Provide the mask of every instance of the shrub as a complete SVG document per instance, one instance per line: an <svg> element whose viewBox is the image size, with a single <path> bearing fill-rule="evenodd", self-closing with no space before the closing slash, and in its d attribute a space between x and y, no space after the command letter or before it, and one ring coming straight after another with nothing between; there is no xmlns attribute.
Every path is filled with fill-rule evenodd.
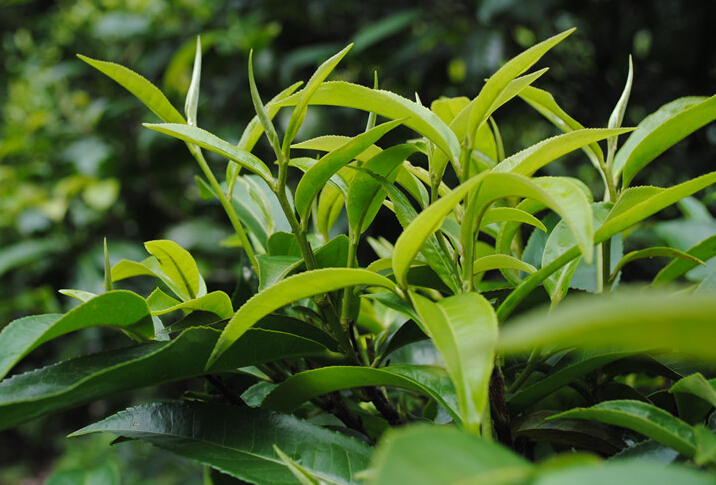
<svg viewBox="0 0 716 485"><path fill-rule="evenodd" d="M438 98L429 108L388 91L327 79L350 45L323 63L302 88L295 83L264 104L256 86L249 57L249 84L256 114L236 146L197 126L201 49L199 44L183 116L148 80L117 64L81 57L134 94L164 122L145 127L183 140L202 171L197 184L205 198L218 200L236 234L223 241L249 262L233 293L209 291L191 254L169 239L145 242L148 259L111 264L105 244L105 292L97 295L80 290L61 290L83 302L69 313L32 316L13 321L0 334L2 377L38 345L67 333L94 326L113 326L127 335L125 345L10 377L0 382L0 426L4 429L45 414L144 387L201 376L206 386L175 401L138 405L78 430L71 437L101 431L154 444L251 483L473 483L602 482L712 483L716 445L714 349L716 303L711 292L715 273L707 271L688 287L669 284L715 255L714 235L688 248L649 247L623 255L623 239L650 216L677 202L703 222L710 217L693 195L716 182L716 171L667 188L631 185L664 150L716 118L716 96L675 99L643 120L636 129L621 127L632 84L632 69L606 128L585 128L561 109L551 94L532 85L547 69L524 74L571 30L532 46L497 70L475 98ZM494 112L517 96L560 128L563 133L506 157ZM297 143L296 137L309 109L318 104L367 111L367 128L354 136L329 134ZM535 175L543 166L580 148L604 183L600 201L579 178ZM620 268L636 259L656 257L672 259L645 288L620 284ZM394 213L403 230L393 243L371 232L380 211ZM132 277L149 278L157 284L147 297L114 285ZM264 134L277 160L261 160L251 152ZM204 149L229 160L219 177L204 156ZM280 110L293 108L282 137L273 120ZM378 258L358 264L358 247L368 243ZM620 148L619 136L630 135Z"/></svg>

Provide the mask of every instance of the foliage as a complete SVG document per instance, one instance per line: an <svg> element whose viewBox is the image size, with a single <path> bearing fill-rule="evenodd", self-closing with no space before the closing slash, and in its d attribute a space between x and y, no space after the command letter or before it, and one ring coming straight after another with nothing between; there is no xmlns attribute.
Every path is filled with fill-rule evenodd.
<svg viewBox="0 0 716 485"><path fill-rule="evenodd" d="M183 116L150 81L120 65L81 57L139 98L163 123L144 124L148 129L182 140L199 165L198 191L221 205L236 235L223 242L244 253L252 278L239 278L234 294L209 289L192 254L170 240L147 241L148 258L110 264L111 240L105 247L104 294L65 289L82 303L72 312L15 319L0 334L3 376L36 346L74 330L108 325L127 335L126 344L6 378L0 382L0 428L128 390L196 377L205 379L205 389L177 401L133 407L76 431L72 436L100 432L146 441L251 483L394 483L409 477L410 483L510 483L601 482L711 483L716 459L713 327L713 271L686 287L667 285L714 255L712 240L699 241L686 248L655 248L623 255L622 245L632 229L678 201L698 214L699 202L690 197L716 182L716 171L667 187L631 186L636 175L672 145L716 118L713 98L684 98L656 111L634 129L621 127L634 78L630 66L625 88L605 128L585 128L562 110L549 93L532 86L545 71L526 72L571 33L571 29L534 45L496 70L475 97L439 98L428 107L387 90L327 79L352 46L327 59L302 87L292 86L263 103L249 58L249 85L255 112L237 146L198 126L197 111L203 57L199 41ZM520 97L564 132L507 157L494 112ZM365 110L367 128L353 137L330 133L297 143L300 128L317 104ZM534 175L561 156L581 149L603 184L601 201L576 177ZM653 281L663 288L630 288L620 284L619 269L639 257L676 257ZM404 229L394 243L366 236L379 211L393 212ZM140 277L155 283L147 294L118 288L119 282ZM369 243L378 257L365 265L358 262L358 247ZM229 161L216 172L204 156L204 149ZM252 153L263 134L273 153L269 158ZM291 111L284 130L273 120L282 110Z"/></svg>

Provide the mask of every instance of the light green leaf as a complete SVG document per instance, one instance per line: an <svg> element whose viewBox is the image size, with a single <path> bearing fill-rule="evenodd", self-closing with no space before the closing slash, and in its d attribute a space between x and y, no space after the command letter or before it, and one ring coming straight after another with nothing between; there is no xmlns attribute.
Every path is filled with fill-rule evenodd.
<svg viewBox="0 0 716 485"><path fill-rule="evenodd" d="M653 287L658 287L668 283L681 276L698 265L700 261L706 261L716 256L716 234L689 248L686 252L692 259L676 259L672 261L657 274L652 282Z"/></svg>
<svg viewBox="0 0 716 485"><path fill-rule="evenodd" d="M690 467L681 465L666 465L653 460L624 460L609 461L594 465L573 466L546 470L537 477L530 485L570 485L574 484L587 485L631 485L636 483L654 485L705 485L713 483L713 474L696 470Z"/></svg>
<svg viewBox="0 0 716 485"><path fill-rule="evenodd" d="M103 241L104 265L104 280L103 284L105 291L110 291L114 290L111 275L111 267L109 254L106 236Z"/></svg>
<svg viewBox="0 0 716 485"><path fill-rule="evenodd" d="M207 364L208 369L220 356L250 328L263 317L284 306L300 299L347 287L363 285L378 286L395 291L395 285L391 280L372 272L363 269L353 268L328 268L301 273L285 279L250 298L235 314L231 319L224 330Z"/></svg>
<svg viewBox="0 0 716 485"><path fill-rule="evenodd" d="M160 270L179 288L180 292L179 296L185 301L203 296L200 291L201 283L201 277L199 273L197 265L190 253L174 242L169 240L146 241L144 245L148 252L158 259Z"/></svg>
<svg viewBox="0 0 716 485"><path fill-rule="evenodd" d="M477 258L473 264L473 274L476 274L496 269L509 268L523 271L529 273L533 273L537 271L535 267L516 258L505 254L493 254Z"/></svg>
<svg viewBox="0 0 716 485"><path fill-rule="evenodd" d="M64 315L52 314L25 317L10 322L0 333L0 348L4 350L0 354L0 378L4 377L17 362L43 343L65 334L88 327L105 326L118 327L135 333L145 338L151 338L153 334L153 327L147 302L137 294L122 290L117 290L104 293L74 308Z"/></svg>
<svg viewBox="0 0 716 485"><path fill-rule="evenodd" d="M453 268L454 266L448 255L442 250L435 234L428 234L423 241L422 248L419 246L415 248L416 252L413 254L413 258L418 254L416 253L421 251L430 266L445 284L453 293L457 292L460 287L460 281L456 273ZM404 194L393 185L389 183L376 174L370 175L380 182L383 189L388 193L393 205L393 210L401 225L405 230L410 227L418 215L410 202ZM407 285L407 272L412 264L412 259L407 262L408 266L404 275L405 281L405 285ZM397 253L393 252L394 261Z"/></svg>
<svg viewBox="0 0 716 485"><path fill-rule="evenodd" d="M616 183L620 174L622 174L622 185L625 189L639 171L663 152L696 130L716 119L716 95L709 98L703 97L689 97L681 98L666 104L643 120L617 153L614 162L613 171Z"/></svg>
<svg viewBox="0 0 716 485"><path fill-rule="evenodd" d="M625 190L620 196L603 225L594 232L594 244L599 244L683 198L693 194L706 187L716 182L716 172L712 172L667 189L662 189L655 187L636 187ZM578 247L573 247L551 263L523 280L510 294L503 302L497 310L498 318L502 321L513 311L518 303L549 276L575 258L579 256L579 251Z"/></svg>
<svg viewBox="0 0 716 485"><path fill-rule="evenodd" d="M532 471L532 466L528 461L493 441L485 440L460 431L456 427L416 425L388 431L376 451L373 461L375 469L373 477L367 482L371 485L390 485L401 484L420 485L453 484L458 483L461 479L494 477L500 471L512 474L512 483L522 483L515 480L518 472L522 480L526 479ZM493 480L484 480L484 483L506 483Z"/></svg>
<svg viewBox="0 0 716 485"><path fill-rule="evenodd" d="M528 69L553 47L576 30L570 29L537 44L521 53L510 60L488 79L478 95L469 107L469 119L466 133L470 140L479 127L484 123L499 105L498 100L511 81Z"/></svg>
<svg viewBox="0 0 716 485"><path fill-rule="evenodd" d="M701 260L689 254L672 248L664 247L653 247L631 252L623 256L612 271L610 278L610 280L613 280L624 265L638 259L658 257L676 258L692 262L696 264L704 264Z"/></svg>
<svg viewBox="0 0 716 485"><path fill-rule="evenodd" d="M669 389L669 393L685 393L692 394L702 399L707 402L712 406L716 406L716 380L707 381L701 373L694 373L679 380Z"/></svg>
<svg viewBox="0 0 716 485"><path fill-rule="evenodd" d="M525 211L518 208L506 207L494 207L487 210L481 220L481 226L499 222L516 222L529 224L538 228L545 232L548 231L541 221L528 212Z"/></svg>
<svg viewBox="0 0 716 485"><path fill-rule="evenodd" d="M262 408L287 413L293 412L303 403L318 396L339 390L370 386L383 386L403 388L412 390L434 399L460 424L462 420L458 411L454 387L444 370L436 367L411 365L397 365L377 369L365 367L345 366L334 366L305 371L290 377L272 390L261 404Z"/></svg>
<svg viewBox="0 0 716 485"><path fill-rule="evenodd" d="M199 90L201 75L202 51L200 37L197 35L197 41L195 58L191 81L185 102L185 113L187 117L187 123L192 126L197 126L197 111L199 96Z"/></svg>
<svg viewBox="0 0 716 485"><path fill-rule="evenodd" d="M608 128L617 128L621 127L631 91L633 79L633 65L631 56L629 56L629 63L628 74L624 89L610 116L608 123ZM617 137L615 136L608 139L608 149L609 157L613 157L617 147Z"/></svg>
<svg viewBox="0 0 716 485"><path fill-rule="evenodd" d="M352 139L351 137L340 135L324 135L295 144L290 147L293 149L303 149L330 152L342 147ZM361 162L365 162L382 151L381 148L375 145L371 145L353 158Z"/></svg>
<svg viewBox="0 0 716 485"><path fill-rule="evenodd" d="M264 131L260 118L257 114L247 125L239 141L236 146L246 151L251 151ZM302 82L297 82L282 91L269 101L269 103L276 103L289 96L294 93L296 89L302 85ZM269 120L273 119L280 109L277 107L264 108Z"/></svg>
<svg viewBox="0 0 716 485"><path fill-rule="evenodd" d="M350 44L342 50L321 64L306 84L305 88L296 94L298 98L296 105L289 121L283 141L282 150L286 152L296 136L301 126L306 115L308 105L317 90L321 87L328 76L347 53L354 45Z"/></svg>
<svg viewBox="0 0 716 485"><path fill-rule="evenodd" d="M216 153L223 156L256 174L262 177L270 187L273 187L273 177L268 167L254 155L225 141L205 130L194 126L167 123L163 124L154 124L144 123L143 126L158 132L163 133L196 145Z"/></svg>
<svg viewBox="0 0 716 485"><path fill-rule="evenodd" d="M380 182L367 173L361 171L354 176L349 189L346 207L349 223L355 233L362 233L370 226L387 194L381 187ZM417 151L417 147L412 144L401 144L389 148L376 155L366 162L362 167L366 171L375 173L385 178L389 182L398 175L396 171L409 156Z"/></svg>
<svg viewBox="0 0 716 485"><path fill-rule="evenodd" d="M414 292L410 292L410 297L414 307L419 316L422 329L432 340L442 356L456 390L459 408L465 428L472 433L479 433L486 409L489 405L488 390L490 378L493 368L494 353L491 345L497 337L497 321L492 307L486 299L477 293L465 293L448 297L436 303Z"/></svg>
<svg viewBox="0 0 716 485"><path fill-rule="evenodd" d="M616 400L603 402L589 408L579 408L551 416L555 418L591 419L601 422L627 428L642 434L674 449L688 457L693 457L696 451L696 443L693 428L667 412L653 405L638 401L624 400Z"/></svg>
<svg viewBox="0 0 716 485"><path fill-rule="evenodd" d="M272 447L277 446L288 451L288 456L321 480L331 484L357 484L355 473L368 467L372 448L358 440L320 427L294 417L253 408L194 402L172 402L139 406L128 409L73 433L69 436L78 436L96 432L106 432L129 438L136 438L191 459L198 461L237 478L254 483L271 485L295 483L295 478Z"/></svg>
<svg viewBox="0 0 716 485"><path fill-rule="evenodd" d="M530 86L518 93L520 97L562 131L566 133L577 130L583 130L585 127L570 116L556 103L553 96L549 92ZM595 167L599 167L604 161L604 156L601 147L596 142L582 148L588 156Z"/></svg>
<svg viewBox="0 0 716 485"><path fill-rule="evenodd" d="M174 108L161 91L144 77L127 68L117 64L109 62L96 60L78 54L79 58L97 69L121 85L136 97L158 116L162 120L167 123L185 124L186 122L180 113Z"/></svg>
<svg viewBox="0 0 716 485"><path fill-rule="evenodd" d="M538 170L554 160L577 149L582 148L598 141L631 131L631 128L619 128L617 129L585 129L573 131L544 140L507 158L496 166L493 170L500 172L510 172L530 176Z"/></svg>
<svg viewBox="0 0 716 485"><path fill-rule="evenodd" d="M186 330L170 341L154 341L83 356L57 364L14 376L0 382L0 429L6 429L34 418L91 402L130 390L206 375L205 364L220 335L220 331L211 328L197 327ZM313 340L282 331L250 329L243 338L219 359L210 371L218 373L286 358L336 356L327 351L325 346Z"/></svg>
<svg viewBox="0 0 716 485"><path fill-rule="evenodd" d="M62 289L57 291L58 293L75 298L80 301L84 303L97 296L96 294L89 292L81 290L69 289Z"/></svg>
<svg viewBox="0 0 716 485"><path fill-rule="evenodd" d="M296 209L302 220L306 220L312 203L318 193L333 175L342 167L353 160L355 156L361 153L388 132L400 124L401 120L397 120L384 123L353 138L339 148L330 152L324 156L303 175L295 191L295 201Z"/></svg>
<svg viewBox="0 0 716 485"><path fill-rule="evenodd" d="M367 87L345 82L325 82L319 87L311 98L309 104L341 106L372 112L394 120L405 119L404 124L432 141L452 159L459 160L460 152L460 144L452 131L437 115L421 105L388 91L371 89ZM274 105L276 106L288 106L297 104L300 92Z"/></svg>
<svg viewBox="0 0 716 485"><path fill-rule="evenodd" d="M231 317L234 312L232 307L231 300L227 294L221 291L214 291L203 296L190 300L161 308L152 308L152 315L157 316L179 310L192 311L201 311L213 313L222 319L227 319Z"/></svg>
<svg viewBox="0 0 716 485"><path fill-rule="evenodd" d="M283 452L274 443L273 448L277 455L284 463L299 482L303 485L322 485L315 476Z"/></svg>
<svg viewBox="0 0 716 485"><path fill-rule="evenodd" d="M710 295L673 294L655 290L642 292L632 291L623 291L606 295L581 295L568 299L550 312L540 309L523 314L513 320L501 330L497 348L508 353L527 352L536 347L550 345L561 347L579 347L589 349L613 349L638 351L648 349L667 349L692 355L711 361L716 360L716 348L712 344L716 336L716 328L713 324L713 316L716 311L716 300Z"/></svg>

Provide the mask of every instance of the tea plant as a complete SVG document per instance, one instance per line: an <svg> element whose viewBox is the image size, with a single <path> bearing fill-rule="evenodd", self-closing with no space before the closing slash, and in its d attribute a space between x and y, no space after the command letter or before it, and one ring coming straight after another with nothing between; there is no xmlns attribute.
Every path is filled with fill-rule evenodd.
<svg viewBox="0 0 716 485"><path fill-rule="evenodd" d="M145 242L148 259L110 264L106 246L105 293L61 290L83 302L69 313L26 317L10 323L0 334L0 375L5 377L23 357L46 341L91 326L115 326L127 336L126 345L10 377L0 382L0 424L2 428L118 393L193 377L204 377L206 387L179 400L135 406L74 432L72 436L104 431L126 439L141 439L207 465L215 470L250 483L605 483L712 483L716 459L716 393L713 271L691 286L667 286L716 254L715 235L684 251L668 247L651 247L623 255L623 240L631 229L673 203L699 205L691 196L716 182L716 171L667 188L631 185L645 167L675 143L716 118L716 97L687 97L668 103L633 128L621 127L632 86L631 62L625 88L605 128L585 128L561 109L550 93L532 86L547 69L526 73L543 55L572 32L566 31L531 47L496 71L475 98L438 99L429 108L388 91L327 79L350 45L323 63L301 89L296 83L264 104L249 65L251 96L256 113L236 146L198 127L197 117L202 51L198 45L184 116L145 78L117 64L80 57L133 93L164 122L144 126L184 141L202 171L197 184L204 197L218 199L236 234L229 240L250 264L232 296L207 287L191 254L170 240ZM507 157L493 113L518 96L563 132ZM367 127L355 136L329 134L297 143L296 137L308 111L318 104L367 111ZM578 178L534 175L551 162L580 148L604 182L602 201ZM645 289L620 286L620 268L638 258L672 258ZM379 211L392 211L404 230L394 243L366 235ZM141 276L156 279L156 289L147 296L114 287L118 281ZM402 125L419 134L380 149L380 139ZM264 134L276 160L260 160L251 150ZM220 176L211 169L203 149L229 159ZM357 259L359 245L369 244L379 257L363 268ZM281 109L292 110L282 136L273 121ZM331 237L344 224L346 233Z"/></svg>

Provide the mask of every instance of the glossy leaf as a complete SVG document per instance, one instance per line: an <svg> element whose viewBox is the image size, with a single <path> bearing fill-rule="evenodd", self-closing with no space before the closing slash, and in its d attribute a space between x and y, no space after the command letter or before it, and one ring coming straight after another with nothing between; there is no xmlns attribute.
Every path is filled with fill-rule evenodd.
<svg viewBox="0 0 716 485"><path fill-rule="evenodd" d="M591 419L605 423L628 428L673 448L688 457L692 457L696 451L696 443L693 428L687 424L663 410L652 405L638 401L622 400L603 402L589 408L578 408L555 415L554 418Z"/></svg>
<svg viewBox="0 0 716 485"><path fill-rule="evenodd" d="M689 97L681 98L666 104L644 119L618 152L615 158L613 168L616 183L618 175L622 174L622 185L625 189L639 171L663 152L696 130L716 119L716 95L709 98L701 97Z"/></svg>
<svg viewBox="0 0 716 485"><path fill-rule="evenodd" d="M255 82L253 70L253 49L250 50L248 62L248 73L249 83L252 101L257 118L261 127L266 134L267 138L277 157L281 156L281 147L277 133L270 116L261 99Z"/></svg>
<svg viewBox="0 0 716 485"><path fill-rule="evenodd" d="M129 390L205 375L206 362L221 332L210 328L190 328L170 341L155 341L84 356L22 374L0 381L0 429L5 429L40 416L70 408ZM315 341L288 333L261 329L252 329L245 334L244 338L223 355L209 371L218 372L232 371L238 368L286 358L331 356L325 346Z"/></svg>
<svg viewBox="0 0 716 485"><path fill-rule="evenodd" d="M80 59L89 64L121 85L135 96L160 118L167 123L185 124L186 122L180 113L174 108L161 91L144 77L125 67L114 63L92 59L88 57L77 54Z"/></svg>
<svg viewBox="0 0 716 485"><path fill-rule="evenodd" d="M599 244L674 203L716 182L716 172L712 172L667 189L652 187L637 187L628 189L621 194L604 224L594 232L594 244ZM516 305L549 276L578 256L580 251L577 247L573 247L549 264L523 280L510 294L503 302L497 310L498 318L502 321L515 309Z"/></svg>
<svg viewBox="0 0 716 485"><path fill-rule="evenodd" d="M460 144L451 129L434 113L427 108L391 92L382 90L376 90L360 85L337 81L335 82L324 82L310 99L309 104L341 106L372 112L394 120L405 119L404 124L432 141L452 159L459 159L460 153ZM300 92L276 104L275 106L288 106L297 104Z"/></svg>
<svg viewBox="0 0 716 485"><path fill-rule="evenodd" d="M503 254L494 254L481 257L475 260L473 264L473 274L475 274L497 269L508 268L514 269L531 273L537 271L535 267L516 258Z"/></svg>
<svg viewBox="0 0 716 485"><path fill-rule="evenodd" d="M375 469L373 477L367 482L371 485L393 485L401 483L416 485L454 484L472 478L477 484L482 477L485 483L505 483L495 480L500 472L509 474L514 482L516 478L526 479L531 474L532 466L528 461L493 441L484 440L460 431L454 427L432 427L424 425L417 425L389 431L377 449L373 461Z"/></svg>
<svg viewBox="0 0 716 485"><path fill-rule="evenodd" d="M315 150L327 152L333 151L343 146L351 140L351 137L339 135L325 135L310 139L290 146L293 149L300 149ZM370 145L365 150L354 157L357 161L365 162L380 153L382 149L375 145Z"/></svg>
<svg viewBox="0 0 716 485"><path fill-rule="evenodd" d="M421 328L432 340L443 358L448 373L456 389L460 414L467 430L474 433L478 432L483 421L485 409L489 406L488 387L493 368L494 353L491 347L497 336L497 321L492 307L484 297L475 293L465 293L442 299L435 303L417 293L411 292L410 297L414 307L420 318Z"/></svg>
<svg viewBox="0 0 716 485"><path fill-rule="evenodd" d="M399 120L385 123L377 126L372 129L353 138L339 148L328 153L307 171L301 179L295 191L295 201L296 209L302 220L306 219L312 203L314 199L332 175L349 162L353 160L355 156L361 153L388 132L400 124Z"/></svg>
<svg viewBox="0 0 716 485"><path fill-rule="evenodd" d="M262 177L269 186L273 187L273 177L268 167L254 155L222 139L203 129L193 126L167 123L163 124L154 124L144 123L143 126L158 132L163 133L199 146L218 154L238 164L244 168Z"/></svg>
<svg viewBox="0 0 716 485"><path fill-rule="evenodd" d="M346 206L346 210L350 226L358 233L365 231L372 222L387 194L381 188L381 183L367 173L361 171L354 176L349 189ZM402 144L384 150L366 162L362 167L366 171L373 172L385 178L390 182L392 181L390 175L412 154L418 150L414 144Z"/></svg>
<svg viewBox="0 0 716 485"><path fill-rule="evenodd" d="M405 275L405 284L407 284L408 273L414 257L421 251L428 263L442 281L453 293L457 292L461 285L456 273L453 268L454 266L448 255L442 250L436 236L432 233L424 236L422 247L412 248L416 250L410 261L404 262L408 264ZM394 186L377 175L370 175L380 182L382 187L388 194L393 205L393 210L404 231L409 227L413 226L413 222L418 216L417 212L404 194ZM393 251L393 262L397 253ZM395 261L392 266L395 268Z"/></svg>
<svg viewBox="0 0 716 485"><path fill-rule="evenodd" d="M152 308L152 315L154 316L168 313L179 310L192 311L201 311L213 313L222 319L230 318L234 312L232 307L231 300L227 294L221 291L215 291L203 296L183 302L161 307Z"/></svg>
<svg viewBox="0 0 716 485"><path fill-rule="evenodd" d="M102 294L71 310L64 315L53 314L25 317L11 322L0 333L0 348L4 349L0 356L0 378L5 376L13 366L34 349L43 343L65 334L88 327L108 326L121 328L150 339L154 334L149 309L145 300L134 293L122 289Z"/></svg>
<svg viewBox="0 0 716 485"><path fill-rule="evenodd" d="M348 287L363 285L378 286L394 290L394 283L388 279L375 273L363 269L351 268L326 268L298 274L285 279L250 298L236 313L231 319L224 330L207 364L207 369L235 342L252 326L263 317L284 306L300 299Z"/></svg>
<svg viewBox="0 0 716 485"><path fill-rule="evenodd" d="M397 365L380 368L334 366L305 371L290 377L272 390L262 403L262 408L288 413L295 411L301 404L315 397L335 391L359 387L374 386L396 387L412 390L434 399L447 411L456 422L461 423L454 387L442 368L412 365Z"/></svg>
<svg viewBox="0 0 716 485"><path fill-rule="evenodd" d="M199 273L197 265L190 253L173 241L167 240L146 241L144 245L148 252L156 258L159 264L161 270L177 287L181 292L179 296L183 296L185 301L190 299L194 299L201 295L201 277Z"/></svg>
<svg viewBox="0 0 716 485"><path fill-rule="evenodd" d="M549 163L566 154L599 141L631 131L631 128L620 128L616 129L589 129L577 130L553 137L538 143L509 157L497 165L493 170L500 172L510 172L530 176Z"/></svg>
<svg viewBox="0 0 716 485"><path fill-rule="evenodd" d="M369 446L355 439L317 426L290 416L253 408L194 402L172 402L133 407L75 432L69 436L79 436L96 432L112 433L127 438L135 438L210 466L237 478L259 484L294 484L296 479L274 450L274 446L281 448L292 459L321 480L331 484L346 484L357 483L354 473L368 467L371 451Z"/></svg>
<svg viewBox="0 0 716 485"><path fill-rule="evenodd" d="M487 210L481 220L481 226L499 222L514 222L525 223L536 227L545 232L548 231L542 222L531 214L518 208L506 207L494 207Z"/></svg>

